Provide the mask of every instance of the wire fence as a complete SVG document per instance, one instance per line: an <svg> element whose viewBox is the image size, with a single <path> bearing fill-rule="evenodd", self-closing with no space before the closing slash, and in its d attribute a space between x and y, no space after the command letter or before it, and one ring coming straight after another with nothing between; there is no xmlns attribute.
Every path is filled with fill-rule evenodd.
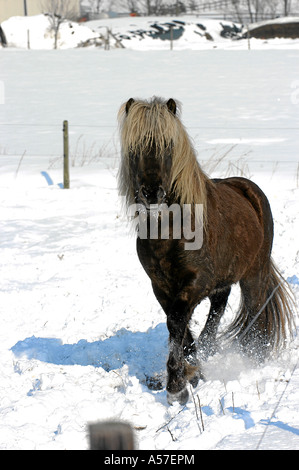
<svg viewBox="0 0 299 470"><path fill-rule="evenodd" d="M266 144L282 144L289 141L289 146L294 147L294 155L299 143L299 126L263 125L258 126L248 125L233 125L229 121L227 126L212 124L195 125L191 124L186 126L197 152L202 155L203 160L210 160L215 148L223 147L232 159L233 155L232 150L227 152L227 147L252 147L255 143ZM63 155L63 122L59 123L0 123L0 156L12 157L25 154L32 157L47 157L52 159L52 163ZM81 165L97 160L118 160L120 149L118 129L117 124L110 123L104 124L75 123L69 122L70 142L70 153L71 163ZM277 158L269 156L265 158L250 158L256 162L276 162ZM294 163L294 158L288 158L284 155L284 163L290 162Z"/></svg>
<svg viewBox="0 0 299 470"><path fill-rule="evenodd" d="M59 124L47 123L30 123L8 123L0 124L0 170L8 165L16 168L15 175L30 171L34 168L44 176L49 186L54 184L49 172L56 171L62 171L64 183L59 183L59 187L66 187L65 180L70 181L69 166L75 168L89 167L96 164L98 169L105 169L115 173L119 166L121 150L117 124L107 123L108 124L69 123L67 165L66 163L63 128L63 121ZM213 123L201 125L187 125L188 132L191 138L200 166L211 178L216 177L224 178L234 176L239 176L251 179L260 174L271 178L275 175L284 175L292 187L299 188L299 158L298 154L299 138L299 126L266 126L260 127L249 125L233 125L229 121L226 127L217 125ZM12 142L17 147L11 147ZM65 168L67 168L67 178Z"/></svg>
<svg viewBox="0 0 299 470"><path fill-rule="evenodd" d="M262 127L250 126L229 126L225 127L221 126L205 126L207 125L199 126L194 126L190 125L192 126L188 126L188 129L222 129L227 130L228 128L234 130L234 129L253 130L299 130L299 126L287 126L283 127L279 126L266 126ZM55 128L57 129L61 127L61 125L55 124L41 124L31 123L33 124L28 123L24 124L25 123L1 123L0 125L1 127L5 126L18 127L42 127ZM93 128L100 129L104 128L115 129L118 127L115 125L102 125L80 124L71 124L73 128Z"/></svg>

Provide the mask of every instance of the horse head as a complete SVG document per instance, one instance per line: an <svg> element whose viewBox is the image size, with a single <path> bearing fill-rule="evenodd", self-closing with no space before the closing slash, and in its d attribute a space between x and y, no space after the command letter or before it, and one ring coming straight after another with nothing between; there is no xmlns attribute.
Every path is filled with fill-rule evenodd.
<svg viewBox="0 0 299 470"><path fill-rule="evenodd" d="M129 160L131 179L133 186L135 202L144 205L146 209L150 209L150 206L158 206L164 203L169 204L171 200L171 172L172 160L173 142L165 139L161 139L161 135L153 131L153 122L149 127L149 131L138 144L130 147L129 152ZM176 104L173 99L169 99L166 104L168 113L175 117L176 109ZM136 102L132 97L126 104L125 110L128 117L132 106ZM147 119L154 118L154 115L147 114Z"/></svg>
<svg viewBox="0 0 299 470"><path fill-rule="evenodd" d="M192 144L180 118L180 104L173 99L165 100L156 96L149 100L136 100L132 98L121 106L118 116L120 126L121 148L121 158L118 176L118 186L120 195L125 197L126 207L139 203L144 205L148 210L151 205L166 204L170 207L174 202L182 206L186 204L203 204L205 219L206 195L206 184L208 179L198 164Z"/></svg>

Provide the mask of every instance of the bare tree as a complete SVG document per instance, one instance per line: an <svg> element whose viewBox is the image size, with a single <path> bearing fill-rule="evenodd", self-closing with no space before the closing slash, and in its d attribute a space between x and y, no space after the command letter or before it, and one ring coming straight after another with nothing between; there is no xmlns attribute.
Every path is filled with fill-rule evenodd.
<svg viewBox="0 0 299 470"><path fill-rule="evenodd" d="M193 0L189 0L188 5L189 8L192 13L196 12L198 7L198 5L197 1Z"/></svg>
<svg viewBox="0 0 299 470"><path fill-rule="evenodd" d="M278 16L280 12L280 6L281 0L266 0L267 8L267 14L272 18L274 18Z"/></svg>
<svg viewBox="0 0 299 470"><path fill-rule="evenodd" d="M73 20L77 19L78 12L74 6L74 2L71 0L46 0L42 2L43 13L49 17L50 25L50 31L53 31L54 35L54 49L57 49L59 33L60 28L63 23L68 20Z"/></svg>
<svg viewBox="0 0 299 470"><path fill-rule="evenodd" d="M251 22L255 21L254 20L252 10L251 8L251 4L250 0L247 0L248 12L250 19Z"/></svg>
<svg viewBox="0 0 299 470"><path fill-rule="evenodd" d="M137 12L146 15L173 14L189 11L193 12L200 11L216 8L222 11L225 16L231 16L241 23L254 22L269 18L274 18L279 15L289 16L294 8L299 8L299 0L209 0L122 0L122 5L128 8L129 12Z"/></svg>
<svg viewBox="0 0 299 470"><path fill-rule="evenodd" d="M237 20L241 23L243 23L243 21L241 9L241 1L239 0L231 0L232 2L232 6L234 9L234 13L236 14L237 18Z"/></svg>
<svg viewBox="0 0 299 470"><path fill-rule="evenodd" d="M88 0L89 8L89 10L98 14L99 12L100 14L102 3L103 5L103 0Z"/></svg>
<svg viewBox="0 0 299 470"><path fill-rule="evenodd" d="M143 0L138 2L142 7L147 15L149 16L156 13L155 12L155 11L157 7L158 2L159 3L161 4L161 0Z"/></svg>
<svg viewBox="0 0 299 470"><path fill-rule="evenodd" d="M149 16L159 14L160 11L163 4L163 0L137 0L139 1L133 0L126 0L127 6L131 12L135 12L137 11L145 14Z"/></svg>
<svg viewBox="0 0 299 470"><path fill-rule="evenodd" d="M291 0L283 0L284 14L286 16L288 16L290 12L291 8Z"/></svg>
<svg viewBox="0 0 299 470"><path fill-rule="evenodd" d="M283 12L282 3L287 2L287 7L286 5L285 11L290 11L290 0L230 0L230 12L235 16L240 23L248 22L255 22L266 19L270 18L274 18Z"/></svg>
<svg viewBox="0 0 299 470"><path fill-rule="evenodd" d="M126 2L130 13L136 13L140 10L138 10L138 5L137 7L138 2L135 0L127 0Z"/></svg>

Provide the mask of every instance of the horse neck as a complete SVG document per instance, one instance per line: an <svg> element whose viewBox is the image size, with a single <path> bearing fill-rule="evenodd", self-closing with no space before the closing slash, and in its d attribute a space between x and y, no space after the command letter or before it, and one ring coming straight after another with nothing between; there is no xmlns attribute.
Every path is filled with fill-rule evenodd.
<svg viewBox="0 0 299 470"><path fill-rule="evenodd" d="M206 200L206 192L207 194L206 186L210 180L201 168L196 158L195 153L190 143L189 146L183 146L179 149L177 149L174 156L172 172L172 181L175 191L181 202L181 204L205 204Z"/></svg>

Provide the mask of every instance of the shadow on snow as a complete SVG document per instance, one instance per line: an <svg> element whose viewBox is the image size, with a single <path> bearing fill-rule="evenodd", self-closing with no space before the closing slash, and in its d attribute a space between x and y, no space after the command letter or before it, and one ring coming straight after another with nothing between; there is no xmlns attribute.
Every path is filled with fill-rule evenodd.
<svg viewBox="0 0 299 470"><path fill-rule="evenodd" d="M89 342L83 339L74 344L63 344L60 339L52 338L37 338L33 336L24 340L17 342L11 349L16 357L25 357L30 360L35 359L50 364L70 366L90 366L103 369L108 372L122 368L126 363L130 375L136 377L150 388L159 389L163 387L165 372L165 365L168 352L168 333L165 323L160 323L154 328L150 328L145 332L132 332L124 328L117 331L115 335L106 339L93 342ZM256 424L247 410L236 407L227 409L234 419L240 419L244 421L245 430L249 429ZM299 430L280 421L259 420L261 424L274 426L299 436ZM201 408L206 416L210 416L214 414L213 410L208 405ZM30 390L29 394L33 394L34 390Z"/></svg>
<svg viewBox="0 0 299 470"><path fill-rule="evenodd" d="M17 342L11 349L16 357L20 357L24 356L29 359L35 359L47 363L59 365L68 365L91 366L98 368L103 368L106 372L119 369L126 364L129 370L129 374L138 378L141 382L146 383L153 388L160 388L159 386L155 387L155 383L161 382L165 372L165 366L168 350L167 345L168 335L165 323L160 323L155 328L150 328L145 332L132 332L124 328L116 332L115 335L106 339L93 342L89 342L83 339L74 344L63 344L60 339L52 338L42 338L33 336L24 340Z"/></svg>

